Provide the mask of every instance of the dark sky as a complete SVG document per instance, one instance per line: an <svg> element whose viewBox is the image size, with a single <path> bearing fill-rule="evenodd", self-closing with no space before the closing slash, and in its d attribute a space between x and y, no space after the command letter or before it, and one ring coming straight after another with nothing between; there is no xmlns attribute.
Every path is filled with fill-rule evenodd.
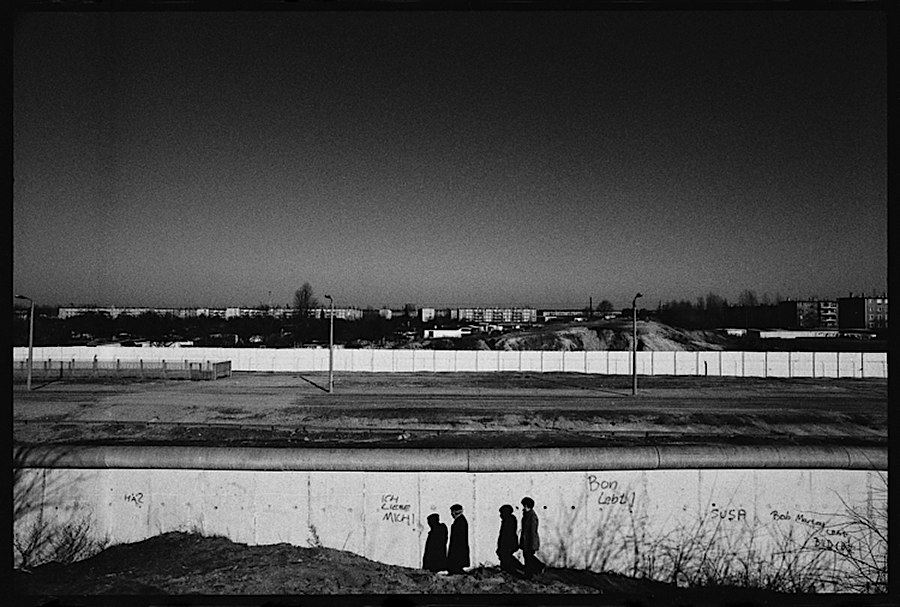
<svg viewBox="0 0 900 607"><path fill-rule="evenodd" d="M363 12L276 12L20 13L14 27L14 289L47 304L180 306L286 304L303 281L342 305L515 305L580 307L605 298L622 307L640 290L646 305L716 292L734 302L743 289L787 297L835 297L887 289L886 20L882 11Z"/></svg>

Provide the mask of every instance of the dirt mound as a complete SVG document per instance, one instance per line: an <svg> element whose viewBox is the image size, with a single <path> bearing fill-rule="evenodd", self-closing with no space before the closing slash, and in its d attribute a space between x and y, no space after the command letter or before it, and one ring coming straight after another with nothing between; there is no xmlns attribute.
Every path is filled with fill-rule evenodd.
<svg viewBox="0 0 900 607"><path fill-rule="evenodd" d="M17 604L45 605L48 597L98 595L285 595L360 594L364 595L509 594L597 594L625 596L638 601L662 597L680 597L692 604L698 590L680 589L673 585L651 580L630 578L619 574L550 568L532 581L505 573L494 567L479 566L462 575L437 574L422 570L379 563L349 552L321 547L299 547L284 543L260 546L238 544L222 537L209 537L191 533L170 532L136 543L113 546L88 559L66 565L55 563L39 566L30 571L14 570L13 583L15 595L32 599ZM777 594L758 590L729 588L728 595L770 599Z"/></svg>
<svg viewBox="0 0 900 607"><path fill-rule="evenodd" d="M582 325L558 325L504 334L493 342L493 349L500 350L624 351L632 350L633 327L630 321L619 320L599 322ZM638 321L638 350L651 351L702 351L727 349L728 338L714 331L694 331L679 329L653 321Z"/></svg>
<svg viewBox="0 0 900 607"><path fill-rule="evenodd" d="M515 332L501 336L494 341L493 350L542 350L565 351L595 351L605 349L596 331L583 326L575 326L557 330L542 330Z"/></svg>
<svg viewBox="0 0 900 607"><path fill-rule="evenodd" d="M14 578L17 593L36 596L119 594L222 594L245 595L318 594L424 594L541 593L560 594L601 592L602 576L552 570L531 581L512 576L492 567L477 567L463 575L437 574L422 570L379 563L349 552L321 547L301 547L285 544L250 546L235 543L223 537L208 537L195 534L171 532L136 543L113 546L90 558L67 565L52 563L38 567L29 572L16 571ZM622 580L615 580L614 586L622 586ZM644 587L664 585L651 582ZM588 581L586 585L578 581L580 577Z"/></svg>
<svg viewBox="0 0 900 607"><path fill-rule="evenodd" d="M638 322L638 329L639 349L651 351L699 351L722 350L726 349L728 338L715 331L692 330L679 329L653 321Z"/></svg>

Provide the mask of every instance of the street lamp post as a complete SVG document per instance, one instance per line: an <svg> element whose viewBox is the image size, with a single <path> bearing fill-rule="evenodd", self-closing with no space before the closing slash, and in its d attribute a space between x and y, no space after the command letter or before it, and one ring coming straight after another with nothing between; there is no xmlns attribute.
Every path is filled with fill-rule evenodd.
<svg viewBox="0 0 900 607"><path fill-rule="evenodd" d="M34 301L32 298L22 295L15 295L16 298L28 300L30 302L29 325L28 359L27 382L27 390L31 391L32 383L33 359L34 305Z"/></svg>
<svg viewBox="0 0 900 607"><path fill-rule="evenodd" d="M637 321L636 302L638 298L642 297L642 293L637 293L633 299L632 305L633 313L633 332L632 355L632 371L633 379L632 394L637 395Z"/></svg>
<svg viewBox="0 0 900 607"><path fill-rule="evenodd" d="M332 297L326 294L325 298L329 300L330 304L330 314L329 337L329 375L328 392L333 394L333 349L334 339L333 335L334 321L334 302Z"/></svg>

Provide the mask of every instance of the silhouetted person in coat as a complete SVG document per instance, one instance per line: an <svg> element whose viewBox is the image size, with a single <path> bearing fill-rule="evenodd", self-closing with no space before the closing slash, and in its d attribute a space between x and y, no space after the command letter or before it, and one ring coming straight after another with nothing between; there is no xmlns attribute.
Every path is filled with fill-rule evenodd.
<svg viewBox="0 0 900 607"><path fill-rule="evenodd" d="M447 569L450 574L459 573L463 573L463 568L470 566L470 555L468 539L468 526L467 521L463 513L463 507L458 504L454 504L450 509L453 520L450 531L449 545L447 557Z"/></svg>
<svg viewBox="0 0 900 607"><path fill-rule="evenodd" d="M496 552L500 560L500 564L501 570L516 574L520 574L524 573L524 565L513 555L519 550L517 532L517 520L513 513L513 506L506 504L499 508L501 523L497 544L497 548Z"/></svg>
<svg viewBox="0 0 900 607"><path fill-rule="evenodd" d="M545 567L543 563L536 558L535 554L540 546L540 542L538 530L538 519L537 515L534 511L534 500L529 497L524 497L521 501L523 508L522 522L519 545L522 550L524 560L525 572L525 577L529 579L535 575L543 572Z"/></svg>
<svg viewBox="0 0 900 607"><path fill-rule="evenodd" d="M427 517L427 522L429 526L429 531L426 540L423 558L423 569L435 572L447 570L447 552L448 530L445 524L440 522L439 514L433 513Z"/></svg>

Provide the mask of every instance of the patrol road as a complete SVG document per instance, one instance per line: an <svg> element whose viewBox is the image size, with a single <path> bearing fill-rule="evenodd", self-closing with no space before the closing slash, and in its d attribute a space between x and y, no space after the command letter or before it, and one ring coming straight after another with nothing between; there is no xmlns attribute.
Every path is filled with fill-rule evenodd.
<svg viewBox="0 0 900 607"><path fill-rule="evenodd" d="M408 447L412 448L555 447L710 444L887 446L887 379L783 379L676 376L639 377L638 396L631 395L631 377L558 373L487 373L335 373L334 394L327 394L328 373L235 373L232 377L211 381L176 380L37 383L31 392L16 384L13 394L13 439L18 444L257 446L264 447Z"/></svg>

